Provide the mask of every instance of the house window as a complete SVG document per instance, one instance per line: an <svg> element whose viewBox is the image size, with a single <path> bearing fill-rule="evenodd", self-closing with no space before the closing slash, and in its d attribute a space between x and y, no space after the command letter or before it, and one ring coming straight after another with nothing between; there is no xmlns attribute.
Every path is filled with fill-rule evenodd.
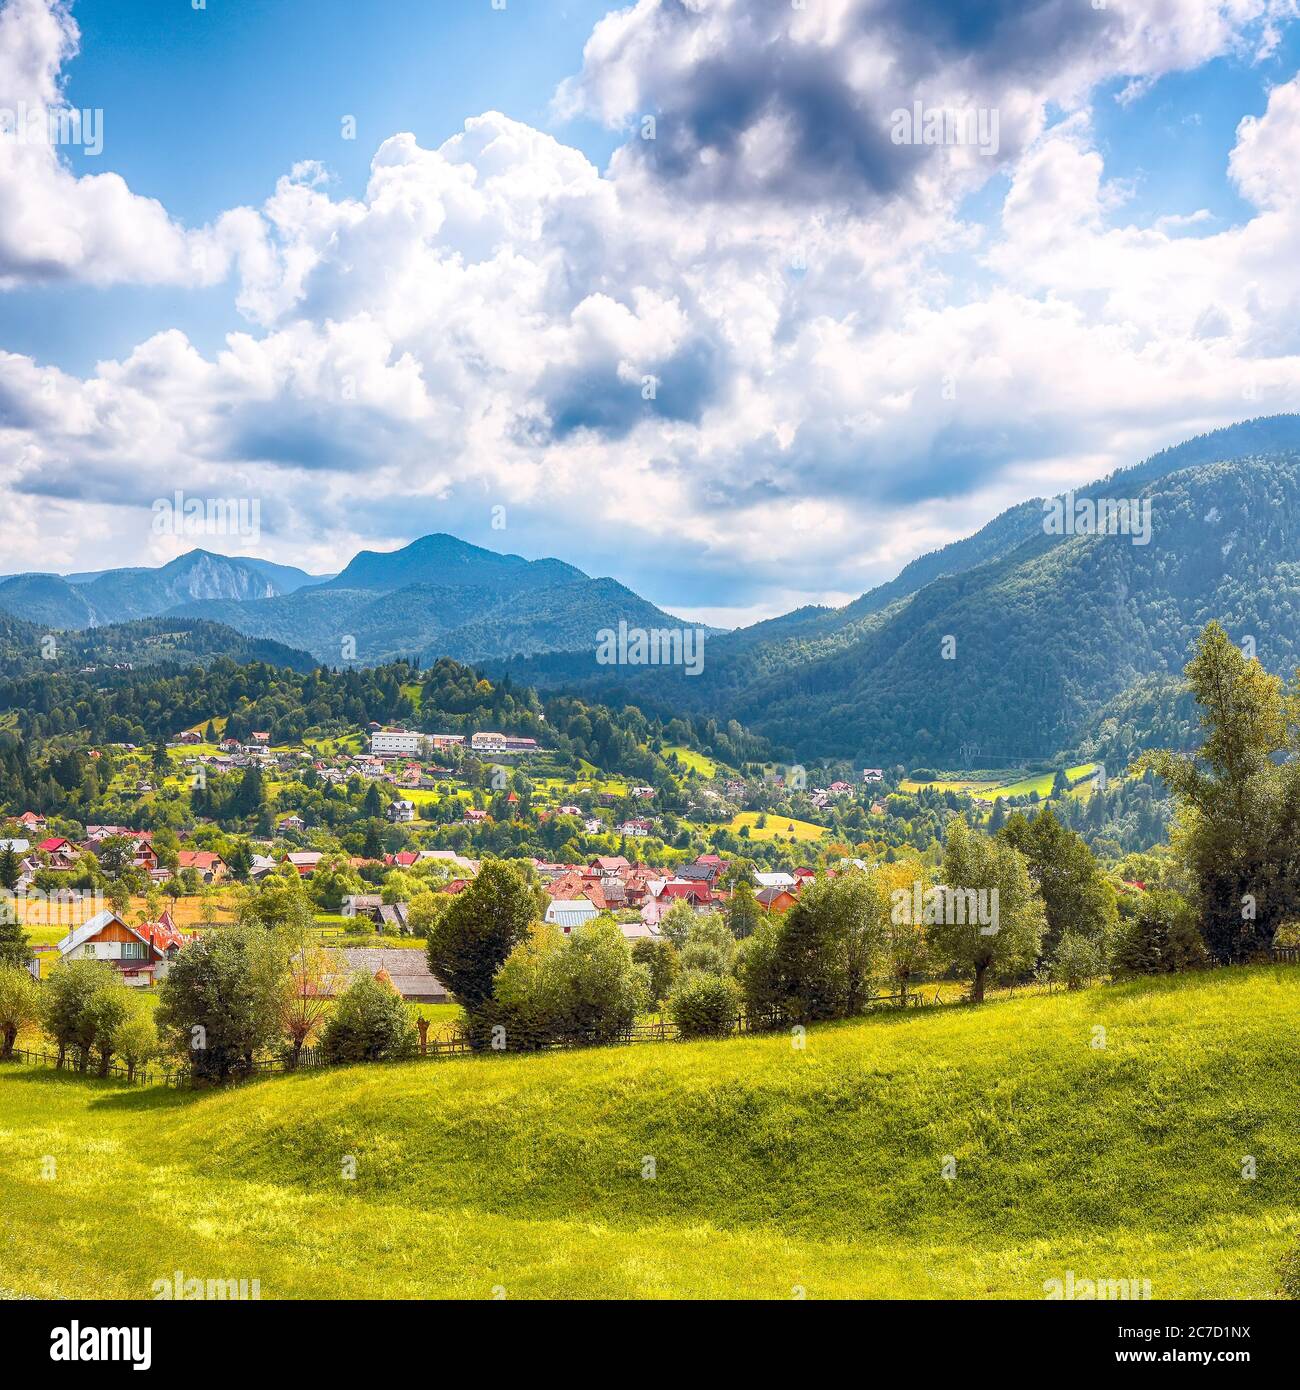
<svg viewBox="0 0 1300 1390"><path fill-rule="evenodd" d="M134 941L124 943L122 953L123 959L144 959L146 954L145 944L142 942Z"/></svg>
<svg viewBox="0 0 1300 1390"><path fill-rule="evenodd" d="M85 945L83 955L88 958L94 958L96 955L96 947L93 943Z"/></svg>

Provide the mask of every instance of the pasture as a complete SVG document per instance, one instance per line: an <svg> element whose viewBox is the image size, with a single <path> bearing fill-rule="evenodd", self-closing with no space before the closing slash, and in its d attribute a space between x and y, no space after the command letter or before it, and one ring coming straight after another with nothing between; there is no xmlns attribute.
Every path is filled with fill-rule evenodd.
<svg viewBox="0 0 1300 1390"><path fill-rule="evenodd" d="M1275 966L1212 971L966 1007L895 1012L809 1029L802 1049L787 1035L344 1068L261 1080L216 1093L139 1089L12 1064L0 1071L0 1225L7 1285L20 1295L140 1298L175 1268L202 1278L259 1278L263 1297L910 1297L1042 1298L1046 1281L1065 1277L1150 1280L1154 1298L1269 1297L1277 1260L1300 1232L1294 1193L1295 1115L1300 1112L1300 970Z"/></svg>

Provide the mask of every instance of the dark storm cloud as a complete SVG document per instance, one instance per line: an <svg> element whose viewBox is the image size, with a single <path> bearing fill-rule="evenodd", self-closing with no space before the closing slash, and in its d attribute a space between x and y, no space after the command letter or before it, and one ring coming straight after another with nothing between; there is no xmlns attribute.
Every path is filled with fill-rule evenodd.
<svg viewBox="0 0 1300 1390"><path fill-rule="evenodd" d="M595 430L609 438L622 438L648 416L697 424L716 393L722 376L717 349L705 339L697 339L645 375L654 377L653 394L647 397L642 378L624 379L613 362L582 370L556 369L544 375L539 387L541 398L546 402L554 436L562 439L581 429Z"/></svg>
<svg viewBox="0 0 1300 1390"><path fill-rule="evenodd" d="M631 139L620 156L697 195L723 201L763 197L793 202L814 199L866 211L876 201L907 194L918 173L938 155L935 147L892 141L891 115L918 100L934 106L953 105L958 91L984 106L995 106L1011 89L1040 88L1062 72L1109 49L1121 30L1115 14L1082 0L884 0L860 5L839 44L796 42L789 30L800 17L787 0L767 0L730 11L728 41L680 62L659 62L660 49L686 45L707 29L712 11L698 13L666 0L652 20L661 43L648 46L640 77L641 98L658 114L655 139ZM888 84L868 86L853 75L861 44L888 63ZM769 161L751 143L762 122L778 127L784 158ZM1027 134L1003 123L1000 154L1014 158ZM615 62L637 61L623 54Z"/></svg>

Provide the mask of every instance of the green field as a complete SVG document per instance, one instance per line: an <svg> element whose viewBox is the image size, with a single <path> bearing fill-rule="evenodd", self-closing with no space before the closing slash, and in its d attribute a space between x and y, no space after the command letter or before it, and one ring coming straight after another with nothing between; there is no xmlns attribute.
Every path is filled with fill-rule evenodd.
<svg viewBox="0 0 1300 1390"><path fill-rule="evenodd" d="M367 1067L269 1079L217 1094L142 1090L10 1064L0 1075L0 1221L5 1283L20 1295L148 1297L152 1282L179 1268L192 1277L260 1279L263 1297L622 1297L697 1296L1040 1297L1049 1278L1150 1279L1154 1297L1269 1297L1276 1260L1300 1233L1295 1187L1296 1117L1300 1112L1300 969L1258 966L960 1008L920 1010L810 1029L802 1051L785 1036ZM346 1157L356 1158L356 1179L342 1177ZM1241 1177L1247 1154L1258 1176Z"/></svg>
<svg viewBox="0 0 1300 1390"><path fill-rule="evenodd" d="M1026 796L1036 791L1040 797L1047 797L1053 785L1055 772L1048 772L1011 781L986 778L937 779L926 784L903 778L899 784L900 791L913 793L923 788L936 791L963 791L976 799L990 802L1000 797ZM1067 778L1073 782L1092 773L1097 765L1089 763L1065 769Z"/></svg>
<svg viewBox="0 0 1300 1390"><path fill-rule="evenodd" d="M720 764L710 757L680 745L664 747L663 752L664 757L675 754L682 766L688 769L693 769L706 779L712 779L717 775Z"/></svg>

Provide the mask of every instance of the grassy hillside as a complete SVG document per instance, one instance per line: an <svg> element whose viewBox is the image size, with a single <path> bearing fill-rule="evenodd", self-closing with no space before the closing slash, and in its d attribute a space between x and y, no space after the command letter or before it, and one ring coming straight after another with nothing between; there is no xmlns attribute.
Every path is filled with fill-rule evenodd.
<svg viewBox="0 0 1300 1390"><path fill-rule="evenodd" d="M1300 1229L1294 1186L1294 1118L1300 1111L1300 969L1259 967L813 1028L801 1052L785 1036L370 1068L268 1080L216 1095L133 1090L17 1066L0 1073L0 1220L5 1282L21 1294L136 1297L177 1267L194 1277L260 1279L265 1296L664 1296L1041 1296L1044 1279L1075 1276L1150 1279L1155 1297L1268 1296L1274 1262ZM1243 1155L1255 1157L1257 1178L1241 1178ZM57 1160L57 1177L41 1179L44 1156ZM345 1156L356 1158L356 1179L341 1177ZM947 1155L956 1159L956 1179L940 1176Z"/></svg>
<svg viewBox="0 0 1300 1390"><path fill-rule="evenodd" d="M758 821L764 817L764 813L748 811L736 813L728 827L732 833L738 834L748 826L750 839L757 841L776 839L804 841L814 841L827 835L826 828L796 818L767 813L765 826L759 828Z"/></svg>

